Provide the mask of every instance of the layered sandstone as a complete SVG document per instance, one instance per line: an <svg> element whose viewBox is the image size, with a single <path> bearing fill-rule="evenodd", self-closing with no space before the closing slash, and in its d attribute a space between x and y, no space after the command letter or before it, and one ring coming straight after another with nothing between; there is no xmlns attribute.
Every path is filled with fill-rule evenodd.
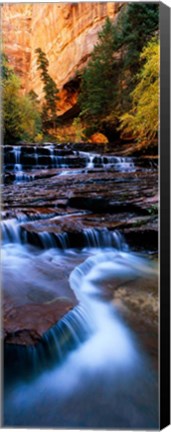
<svg viewBox="0 0 171 432"><path fill-rule="evenodd" d="M32 4L4 4L1 7L1 18L2 34L3 48L5 52L8 57L10 64L14 66L16 72L21 78L24 90L28 91L29 87L29 80L31 64L31 35L32 13Z"/></svg>
<svg viewBox="0 0 171 432"><path fill-rule="evenodd" d="M42 89L39 72L37 70L35 50L38 46L45 52L49 62L49 72L61 91L61 104L58 105L62 113L75 104L75 98L70 96L68 101L68 90L64 89L64 85L74 78L77 71L83 68L87 61L97 40L98 33L104 23L107 16L114 20L122 4L113 2L94 3L79 2L81 3L52 3L4 4L2 7L2 29L4 49L16 71L21 77L24 90L28 91L32 89L41 97Z"/></svg>

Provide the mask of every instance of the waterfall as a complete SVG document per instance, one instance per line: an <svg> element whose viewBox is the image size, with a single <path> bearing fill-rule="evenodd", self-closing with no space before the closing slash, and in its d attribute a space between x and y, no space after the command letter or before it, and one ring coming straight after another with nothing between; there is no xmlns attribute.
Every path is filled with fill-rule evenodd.
<svg viewBox="0 0 171 432"><path fill-rule="evenodd" d="M88 169L93 169L94 167L93 161L94 159L94 155L91 155L90 154L88 163L86 167Z"/></svg>
<svg viewBox="0 0 171 432"><path fill-rule="evenodd" d="M68 235L68 234L64 232L62 233L51 233L44 231L42 232L40 232L36 233L36 239L37 237L40 241L40 245L39 243L40 248L42 245L43 249L55 248L59 248L63 250L68 249L70 246Z"/></svg>
<svg viewBox="0 0 171 432"><path fill-rule="evenodd" d="M68 234L64 232L62 233L56 234L56 237L59 242L60 245L63 250L64 250L70 247L70 245L68 235Z"/></svg>
<svg viewBox="0 0 171 432"><path fill-rule="evenodd" d="M13 150L15 157L15 164L18 165L18 164L20 165L21 148L21 146L15 146L14 145Z"/></svg>
<svg viewBox="0 0 171 432"><path fill-rule="evenodd" d="M18 219L10 219L1 222L2 240L4 244L9 243L31 244L40 248L47 249L54 248L58 248L64 250L71 248L77 248L81 249L86 248L112 248L120 250L127 250L127 246L124 241L123 237L119 231L110 231L106 228L100 229L91 228L83 229L81 233L77 233L73 234L69 232L63 232L59 233L44 231L34 231L28 230L24 227L24 223L28 221L29 223L29 218L25 217L23 219L19 217Z"/></svg>
<svg viewBox="0 0 171 432"><path fill-rule="evenodd" d="M68 353L76 349L94 333L93 318L85 305L80 304L69 312L62 318L42 336L41 341L34 345L26 347L19 347L8 344L5 347L4 353L5 357L6 369L8 369L8 362L12 356L13 358L13 369L10 373L12 380L18 379L19 377L25 380L30 377L32 378L45 371L51 366L56 366L65 360Z"/></svg>
<svg viewBox="0 0 171 432"><path fill-rule="evenodd" d="M101 428L105 425L111 429L115 427L120 428L130 424L132 429L142 426L142 429L156 428L157 421L156 380L148 357L139 344L134 334L120 316L113 301L118 285L125 286L129 282L145 276L152 277L152 265L141 257L125 251L125 244L119 232L111 232L105 229L90 229L82 232L88 250L62 251L54 249L53 239L61 241L61 249L70 246L69 233L54 234L43 232L39 234L45 250L41 251L16 244L22 240L24 244L22 224L13 219L1 223L7 241L13 241L15 245L4 245L3 268L4 288L12 297L15 305L19 300L19 309L29 299L38 309L38 319L49 324L37 343L27 346L11 343L8 337L17 338L17 330L8 334L4 350L5 407L4 424L14 426L37 426L79 428L83 426ZM51 328L51 308L50 303L54 303L54 308L65 305L65 268L69 279L69 284L78 302L72 310L68 311L68 307L64 308L67 312ZM37 330L36 321L32 320L32 304L30 304L30 316L24 328L29 336ZM130 414L130 399L133 415L133 422ZM91 415L85 413L85 403ZM50 307L48 316L45 307ZM61 293L57 288L61 283ZM61 276L64 272L64 278L61 282ZM103 396L106 402L103 406ZM23 330L19 330L21 336ZM72 406L72 410L67 409Z"/></svg>
<svg viewBox="0 0 171 432"><path fill-rule="evenodd" d="M124 242L122 235L117 231L109 231L107 228L101 229L88 228L84 230L84 234L86 242L86 246L91 248L100 248L113 247L118 249L122 249Z"/></svg>
<svg viewBox="0 0 171 432"><path fill-rule="evenodd" d="M56 246L55 239L54 239L52 234L47 232L39 232L39 234L38 235L41 241L42 245L44 249L52 248Z"/></svg>
<svg viewBox="0 0 171 432"><path fill-rule="evenodd" d="M38 167L38 158L37 147L34 147L34 150L35 162L36 167Z"/></svg>
<svg viewBox="0 0 171 432"><path fill-rule="evenodd" d="M146 207L156 200L154 184L156 177L152 171L154 165L150 160L92 153L91 148L101 151L101 146L81 145L77 148L88 148L90 152L72 151L77 147L46 143L42 145L31 144L19 147L6 146L4 154L6 186L4 193L4 219L1 223L2 241L2 262L4 313L4 423L5 427L22 427L82 429L156 429L158 419L157 380L151 359L156 361L157 350L153 328L155 333L157 318L157 272L153 259L143 259L141 254L132 253L121 233L110 227L121 226L135 249L137 235L139 249L145 245L143 229L137 229L142 215L147 213ZM152 238L154 231L148 228L148 213L145 228L145 237ZM33 185L21 185L25 181L31 181L35 178ZM119 226L120 210L122 214L123 223ZM148 198L148 179L150 183L150 195ZM107 220L108 208L112 214ZM131 175L137 169L138 175ZM85 209L80 209L83 201Z"/></svg>
<svg viewBox="0 0 171 432"><path fill-rule="evenodd" d="M37 364L38 366L43 358L47 359L47 362L54 360L63 361L68 351L72 350L76 348L90 336L93 332L93 326L91 320L91 318L85 305L80 304L67 314L52 328L43 336L42 342L35 348L36 356L38 359ZM44 352L42 354L42 346Z"/></svg>
<svg viewBox="0 0 171 432"><path fill-rule="evenodd" d="M34 180L35 179L35 175L33 174L24 173L21 169L21 171L15 172L15 182L16 184L20 184L22 182L30 182Z"/></svg>
<svg viewBox="0 0 171 432"><path fill-rule="evenodd" d="M32 160L34 165L38 166L38 158L41 156L50 157L53 167L57 164L61 165L65 165L66 168L70 166L70 161L72 166L72 160L77 161L84 161L86 168L94 168L97 166L106 168L111 166L123 169L135 168L137 162L138 166L142 164L147 167L152 168L157 168L157 162L147 158L145 159L139 159L135 157L128 157L113 155L93 153L85 151L76 151L63 149L63 151L54 145L50 145L28 146L4 146L4 152L5 160L7 164L21 165L21 160L24 160L23 165L25 166L32 165Z"/></svg>
<svg viewBox="0 0 171 432"><path fill-rule="evenodd" d="M19 146L14 146L13 149L14 156L15 158L14 171L15 175L15 179L19 182L22 177L22 165L20 160L21 156L21 147Z"/></svg>
<svg viewBox="0 0 171 432"><path fill-rule="evenodd" d="M74 153L78 155L77 156L86 158L86 168L89 169L93 169L97 167L103 167L101 168L108 169L113 168L119 171L125 172L126 171L135 171L136 169L133 159L130 157L124 157L114 156L102 155L95 153L89 153L81 151L79 151Z"/></svg>
<svg viewBox="0 0 171 432"><path fill-rule="evenodd" d="M149 271L145 262L140 258L131 256L129 260L129 254L122 252L111 251L109 252L99 252L98 254L91 256L73 270L69 278L70 285L79 301L78 305L64 316L52 327L45 333L38 344L27 347L19 347L7 344L4 351L6 367L7 369L11 356L13 359L13 369L10 373L13 379L21 377L24 381L41 373L53 366L58 367L64 362L70 351L75 352L75 356L79 358L79 364L94 370L102 366L110 369L112 363L118 368L132 368L137 354L129 331L120 320L110 304L106 304L100 297L97 297L98 291L97 281L108 277L112 280L120 274L123 280Z"/></svg>
<svg viewBox="0 0 171 432"><path fill-rule="evenodd" d="M48 151L49 149L50 154L51 162L52 167L55 168L57 167L56 161L56 157L54 153L54 147L53 146L49 146Z"/></svg>
<svg viewBox="0 0 171 432"><path fill-rule="evenodd" d="M56 168L57 164L56 165L56 161L57 163L56 158L54 154L54 146L50 145L51 146L46 145L48 146L44 147L48 149L50 153L50 157L52 162L52 167Z"/></svg>
<svg viewBox="0 0 171 432"><path fill-rule="evenodd" d="M66 158L62 156L55 156L55 162L56 160L55 165L55 167L60 168L67 168Z"/></svg>
<svg viewBox="0 0 171 432"><path fill-rule="evenodd" d="M65 148L61 149L54 145L46 143L46 145L32 146L5 146L4 149L5 171L9 172L10 170L15 176L15 182L20 183L24 181L30 181L34 179L34 177L25 171L31 170L54 169L61 169L66 170L56 174L68 176L80 174L84 170L88 171L91 170L98 170L98 169L106 171L110 170L118 172L129 173L144 169L157 169L157 165L156 162L149 159L142 159L112 155L94 153L83 151L77 151Z"/></svg>
<svg viewBox="0 0 171 432"><path fill-rule="evenodd" d="M21 229L19 224L16 219L8 219L8 220L1 222L1 237L4 244L9 243L21 243Z"/></svg>

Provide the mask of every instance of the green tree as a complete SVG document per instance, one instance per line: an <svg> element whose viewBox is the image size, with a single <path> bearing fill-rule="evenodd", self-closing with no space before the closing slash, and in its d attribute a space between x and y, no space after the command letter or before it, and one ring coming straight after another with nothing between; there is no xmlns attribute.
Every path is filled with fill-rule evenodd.
<svg viewBox="0 0 171 432"><path fill-rule="evenodd" d="M42 118L45 129L48 121L52 123L54 128L55 128L57 121L57 102L59 99L58 95L59 91L54 81L50 76L48 72L49 63L44 52L40 49L42 48L37 48L35 51L37 55L37 69L41 71L40 72L41 79L43 83L44 99L44 101L42 109Z"/></svg>
<svg viewBox="0 0 171 432"><path fill-rule="evenodd" d="M140 65L140 54L144 45L158 29L158 4L130 3L123 5L117 21L113 24L108 18L99 36L98 41L94 49L90 60L82 75L79 100L81 111L81 115L87 124L86 132L87 136L96 131L105 132L107 128L112 128L115 132L121 115L129 110L131 106L131 99L130 95L136 85L137 75Z"/></svg>
<svg viewBox="0 0 171 432"><path fill-rule="evenodd" d="M21 94L21 88L20 81L9 64L6 57L4 55L2 61L2 75L1 79L2 95L2 110L3 126L2 130L3 132L4 142L14 142L20 140L29 140L34 138L41 130L41 119L40 114L38 110L38 106L34 103L30 96Z"/></svg>
<svg viewBox="0 0 171 432"><path fill-rule="evenodd" d="M72 124L73 128L74 128L75 136L75 142L77 142L77 143L83 140L84 140L84 129L82 124L81 121L80 117L79 116L75 118Z"/></svg>
<svg viewBox="0 0 171 432"><path fill-rule="evenodd" d="M158 124L159 87L159 41L153 38L142 51L140 58L142 65L141 69L137 76L137 84L131 95L132 97L132 109L128 112L122 115L120 128L123 137L131 137L137 140L141 146L146 147L152 144L157 144Z"/></svg>
<svg viewBox="0 0 171 432"><path fill-rule="evenodd" d="M118 47L124 46L125 51L124 60L124 68L129 67L130 70L135 73L139 67L139 57L141 52L143 48L159 28L159 5L155 3L143 3L130 2L129 4L125 4L121 12L117 25L117 43Z"/></svg>
<svg viewBox="0 0 171 432"><path fill-rule="evenodd" d="M22 133L23 132L22 125L22 119L19 100L19 87L20 89L19 79L13 73L11 76L3 80L2 89L2 113L3 123L4 141L13 141L21 139Z"/></svg>
<svg viewBox="0 0 171 432"><path fill-rule="evenodd" d="M116 89L115 80L117 73L117 61L113 56L113 47L115 34L115 30L110 20L108 18L102 30L99 34L99 38L87 67L85 69L82 77L79 100L79 103L81 107L81 115L89 124L85 132L89 135L98 129L103 131L103 124L107 115L109 114L112 108L112 104L116 94Z"/></svg>
<svg viewBox="0 0 171 432"><path fill-rule="evenodd" d="M159 5L154 3L141 3L131 2L124 5L119 16L116 26L116 32L115 49L123 53L122 57L121 78L122 87L121 91L122 95L122 108L120 112L120 116L131 108L131 99L130 95L136 85L137 79L137 74L141 65L140 59L140 55L144 46L146 46L148 42L155 33L158 32L159 24Z"/></svg>
<svg viewBox="0 0 171 432"><path fill-rule="evenodd" d="M125 102L124 107L126 111L130 107L131 101L130 94L133 90L136 84L137 73L138 73L140 66L140 54L144 46L146 46L148 42L155 33L158 32L159 24L159 5L154 3L143 3L130 2L129 4L125 4L121 12L117 25L117 34L116 41L117 49L123 49L124 53L123 60L123 80L124 84L122 97Z"/></svg>
<svg viewBox="0 0 171 432"><path fill-rule="evenodd" d="M8 79L8 78L14 74L13 71L12 67L10 67L7 56L3 53L2 54L0 58L0 63L1 69L0 67L1 73L1 78L4 80Z"/></svg>
<svg viewBox="0 0 171 432"><path fill-rule="evenodd" d="M22 137L26 140L33 139L41 132L42 128L42 124L41 117L40 113L38 109L38 104L34 101L32 99L29 95L25 95L27 96L22 96L20 99L20 106L22 122L21 124L23 129Z"/></svg>

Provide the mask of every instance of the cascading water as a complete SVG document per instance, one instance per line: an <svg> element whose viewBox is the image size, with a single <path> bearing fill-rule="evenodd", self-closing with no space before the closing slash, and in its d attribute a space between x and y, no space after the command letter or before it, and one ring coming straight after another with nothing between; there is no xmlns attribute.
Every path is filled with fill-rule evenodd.
<svg viewBox="0 0 171 432"><path fill-rule="evenodd" d="M89 161L86 168L89 169L93 169L94 167L93 161L94 157L94 155L90 155L89 157Z"/></svg>
<svg viewBox="0 0 171 432"><path fill-rule="evenodd" d="M12 393L7 391L5 405L5 425L29 426L66 427L100 428L107 427L153 428L157 427L157 401L155 397L155 376L152 370L148 359L138 346L135 337L121 319L113 305L103 300L101 284L108 280L112 281L122 277L122 281L139 276L143 277L150 272L155 272L144 259L130 253L118 251L113 248L109 251L100 251L86 259L84 252L82 257L83 263L75 268L70 275L70 285L76 295L80 305L61 320L58 325L44 336L44 343L30 351L35 372L34 379L31 383L19 383L14 386ZM54 259L62 260L62 266L71 260L76 262L79 255L75 252L74 256L51 255L51 264ZM23 253L23 260L20 252L20 274L24 264L24 260L33 262L33 252ZM48 263L49 255L46 251L42 256L44 267ZM143 409L140 401L142 392L145 398ZM12 263L8 254L8 264L14 272ZM53 359L53 369L46 372L46 368L49 368ZM35 255L34 260L35 268L37 259ZM29 270L28 274L32 275L29 263ZM68 353L69 348L75 351ZM44 409L50 405L50 409Z"/></svg>
<svg viewBox="0 0 171 432"><path fill-rule="evenodd" d="M1 222L1 237L4 244L9 243L19 243L21 242L21 238L20 233L21 235L19 223L18 224L16 219L8 219L8 220Z"/></svg>
<svg viewBox="0 0 171 432"><path fill-rule="evenodd" d="M9 389L5 395L5 404L4 421L7 426L14 425L18 426L77 427L92 427L101 428L123 427L140 428L157 427L157 402L155 398L155 376L151 368L149 360L139 347L134 336L119 316L114 306L103 298L101 285L105 285L106 281L114 281L122 277L122 282L137 277L143 276L154 271L145 260L133 254L122 251L123 247L120 237L116 232L117 242L120 246L120 250L115 248L112 242L113 236L109 237L109 233L106 229L98 239L97 232L88 230L85 234L89 248L85 251L76 251L70 254L70 250L62 252L56 251L50 241L50 251L41 252L37 254L36 249L29 250L26 245L17 244L18 236L15 223L11 221L10 226L14 235L10 237L15 242L12 249L10 244L4 245L4 278L10 277L17 289L13 293L14 298L20 296L24 299L23 284L24 280L26 290L30 293L36 282L37 297L44 289L47 297L53 292L55 297L56 262L62 267L75 268L70 272L69 283L79 302L78 306L61 320L57 325L46 333L37 348L28 349L30 362L34 370L32 382L15 383L12 393ZM146 397L146 402L142 410L139 396L142 392ZM47 245L50 240L45 235L44 240ZM82 264L76 264L81 258ZM93 253L92 246L97 247ZM27 274L24 273L27 264ZM52 364L54 369L49 369ZM106 243L107 249L103 249ZM50 406L48 410L43 408ZM46 267L46 278L44 271ZM28 358L26 363L28 367Z"/></svg>
<svg viewBox="0 0 171 432"><path fill-rule="evenodd" d="M86 158L86 168L91 170L97 167L101 167L105 169L109 169L113 168L119 171L126 172L126 171L131 172L135 171L136 169L133 159L129 157L107 156L109 155L102 156L98 154L93 153L93 154L81 151L82 152L78 152L78 155Z"/></svg>
<svg viewBox="0 0 171 432"><path fill-rule="evenodd" d="M38 158L37 147L34 147L34 153L35 161L35 165L38 166Z"/></svg>
<svg viewBox="0 0 171 432"><path fill-rule="evenodd" d="M5 146L5 155L6 167L7 173L11 168L14 163L13 169L15 180L17 184L34 180L34 170L51 169L66 169L66 171L61 171L60 175L73 175L80 174L83 169L90 170L94 170L98 168L101 168L105 170L114 170L124 172L134 172L136 169L136 165L132 158L113 156L102 156L98 154L81 151L72 151L68 154L66 149L62 154L53 144L47 144L42 147L36 146L31 146L26 148L27 152L23 155L21 146ZM12 153L14 156L12 159ZM28 172L28 170L33 172Z"/></svg>
<svg viewBox="0 0 171 432"><path fill-rule="evenodd" d="M67 211L68 202L65 189L70 183L69 175L73 176L74 190L84 184L79 179L78 174L84 175L86 198L91 192L96 196L97 190L91 190L94 178L101 189L101 172L109 170L114 172L112 182L119 178L120 172L127 173L123 177L127 179L126 188L131 182L133 172L138 169L135 159L69 150L46 142L45 146L26 146L24 151L19 147L7 146L6 163L7 171L12 170L17 184L7 186L8 199L11 204L11 188L15 187L15 193L21 192L22 203L19 213L14 205L14 215L18 213L18 217L5 220L1 225L3 243L2 259L3 282L6 301L8 318L5 322L6 334L4 355L5 361L4 426L28 427L67 428L154 429L158 427L157 377L148 354L134 332L122 318L115 301L115 294L119 286L127 294L127 284L133 295L142 279L146 288L146 278L153 280L156 270L153 264L139 255L132 253L119 231L110 229L111 226L118 226L118 220L105 229L102 214L94 216L91 212L73 210L73 214ZM37 177L36 171L44 169L58 177L58 183L48 182L46 192L49 202L44 200L44 181L26 185L19 184ZM108 197L108 177L105 172L104 178ZM56 206L56 190L61 187ZM29 195L33 193L33 201L29 202ZM77 216L79 221L84 222L77 226Z"/></svg>
<svg viewBox="0 0 171 432"><path fill-rule="evenodd" d="M21 148L20 146L15 146L14 145L13 150L15 157L15 165L19 165L20 167L20 162Z"/></svg>
<svg viewBox="0 0 171 432"><path fill-rule="evenodd" d="M35 245L35 235L38 242L37 246L44 249L55 248L59 248L63 250L68 249L73 247L72 233L62 232L64 233L51 233L46 231L42 231L34 233L29 235L29 231L27 231L27 226L25 229L25 223L30 220L26 217L23 219L9 219L5 221L1 222L1 233L4 244L15 243L26 244L30 243ZM79 237L79 247L84 248L114 248L119 250L123 249L127 249L127 245L126 245L122 236L118 231L110 231L106 228L102 229L86 228L88 229L83 229ZM77 240L75 237L75 247L78 247Z"/></svg>
<svg viewBox="0 0 171 432"><path fill-rule="evenodd" d="M13 150L15 158L14 173L15 171L15 180L18 182L22 180L23 178L22 165L20 161L21 153L21 148L20 146L16 146L12 148L14 149Z"/></svg>
<svg viewBox="0 0 171 432"><path fill-rule="evenodd" d="M96 229L88 228L84 230L85 242L87 247L98 248L107 248L113 247L117 249L122 249L122 247L127 247L120 233L116 231L110 231L107 229Z"/></svg>
<svg viewBox="0 0 171 432"><path fill-rule="evenodd" d="M57 166L58 168L58 162L57 158L54 154L54 147L52 146L49 147L51 162L52 160L52 167L56 168Z"/></svg>

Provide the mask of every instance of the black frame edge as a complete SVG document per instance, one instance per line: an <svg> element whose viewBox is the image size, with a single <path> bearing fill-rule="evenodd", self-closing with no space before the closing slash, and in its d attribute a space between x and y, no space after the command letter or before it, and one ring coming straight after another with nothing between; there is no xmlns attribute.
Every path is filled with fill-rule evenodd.
<svg viewBox="0 0 171 432"><path fill-rule="evenodd" d="M161 203L160 213L160 298L160 372L160 429L164 428L170 424L170 8L164 4L160 3L160 83L160 205Z"/></svg>

